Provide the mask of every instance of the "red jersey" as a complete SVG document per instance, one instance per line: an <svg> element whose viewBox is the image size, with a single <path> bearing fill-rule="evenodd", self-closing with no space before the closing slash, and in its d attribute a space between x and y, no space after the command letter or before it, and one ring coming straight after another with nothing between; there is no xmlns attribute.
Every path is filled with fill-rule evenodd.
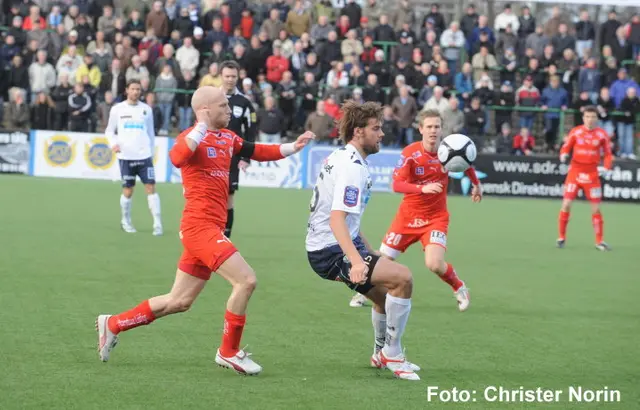
<svg viewBox="0 0 640 410"><path fill-rule="evenodd" d="M560 151L561 155L572 153L570 166L572 170L583 172L597 172L597 168L600 164L601 156L604 156L604 167L608 169L612 168L612 153L609 138L606 132L599 127L589 130L586 126L582 125L573 128L569 133L565 142Z"/></svg>
<svg viewBox="0 0 640 410"><path fill-rule="evenodd" d="M427 152L424 148L422 141L418 141L411 144L403 149L398 165L393 174L393 191L405 194L398 212L411 217L433 218L434 215L447 214L447 192L449 177L448 173L437 158L437 152ZM425 194L421 192L422 186L432 183L442 183L442 192L435 194ZM474 168L469 168L466 172L474 185L478 183Z"/></svg>
<svg viewBox="0 0 640 410"><path fill-rule="evenodd" d="M181 169L185 201L181 228L213 224L223 230L226 224L229 177L229 172L232 158L235 154L261 161L272 161L284 158L280 151L280 145L255 144L245 141L233 132L227 129L215 130L208 130L195 151L191 151L184 140L193 127L190 127L180 134L170 152L170 158L174 166Z"/></svg>

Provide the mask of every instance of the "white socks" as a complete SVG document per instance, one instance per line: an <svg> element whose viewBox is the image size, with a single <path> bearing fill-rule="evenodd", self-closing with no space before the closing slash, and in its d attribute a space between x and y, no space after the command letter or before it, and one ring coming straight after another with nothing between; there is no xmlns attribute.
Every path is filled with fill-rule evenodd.
<svg viewBox="0 0 640 410"><path fill-rule="evenodd" d="M372 308L372 322L374 330L374 354L380 351L383 347L385 343L386 331L386 314L379 313Z"/></svg>
<svg viewBox="0 0 640 410"><path fill-rule="evenodd" d="M148 200L148 205L154 221L154 226L161 225L161 208L159 195L156 193L147 196Z"/></svg>
<svg viewBox="0 0 640 410"><path fill-rule="evenodd" d="M404 332L408 319L411 308L411 299L398 298L387 294L386 299L385 306L387 322L386 331L386 338L383 350L386 357L395 357L402 354L401 338Z"/></svg>
<svg viewBox="0 0 640 410"><path fill-rule="evenodd" d="M131 208L132 200L131 198L127 198L123 195L121 195L120 200L121 212L122 218L122 222L129 223L131 222Z"/></svg>

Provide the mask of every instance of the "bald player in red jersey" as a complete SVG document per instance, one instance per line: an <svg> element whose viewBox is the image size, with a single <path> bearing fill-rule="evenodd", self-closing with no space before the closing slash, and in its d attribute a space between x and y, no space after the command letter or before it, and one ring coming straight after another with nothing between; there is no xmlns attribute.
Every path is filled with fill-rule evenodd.
<svg viewBox="0 0 640 410"><path fill-rule="evenodd" d="M602 251L607 251L611 249L603 239L603 230L604 224L600 209L600 204L602 197L602 190L599 176L611 170L613 160L609 137L602 128L597 127L598 117L598 110L594 107L586 107L583 113L583 125L575 127L570 131L560 152L560 159L564 164L571 153L571 161L564 185L564 194L558 223L559 235L557 241L557 247L561 248L565 247L567 226L569 221L571 205L581 189L590 202L592 211L592 224L594 229L596 248ZM604 166L599 166L602 160Z"/></svg>
<svg viewBox="0 0 640 410"><path fill-rule="evenodd" d="M405 194L396 215L381 244L380 253L390 259L395 259L414 243L421 242L425 255L425 263L428 269L436 274L453 289L460 311L464 311L469 307L470 299L469 292L464 283L459 279L453 266L445 261L449 220L447 205L447 190L449 175L436 156L442 132L442 120L438 111L428 110L420 112L418 119L422 141L415 142L405 147L393 175L393 191ZM480 202L482 195L479 181L473 168L469 168L465 173L470 179L473 185L471 196L474 202Z"/></svg>
<svg viewBox="0 0 640 410"><path fill-rule="evenodd" d="M201 87L193 94L192 104L198 123L180 134L170 152L170 158L173 164L182 171L185 203L179 234L184 249L179 261L175 281L169 293L146 300L132 309L116 315L99 315L96 321L99 357L103 361L108 361L111 349L117 344L119 333L142 325L146 325L161 317L188 310L214 272L226 279L234 287L227 302L222 343L216 354L215 362L242 374L258 374L262 369L239 346L245 322L245 311L256 284L255 273L224 233L226 217L230 163L234 154L260 161L275 161L299 151L315 136L308 132L300 136L295 143L276 145L255 144L243 140L232 132L224 128L229 122L231 112L226 95L221 89L210 87Z"/></svg>

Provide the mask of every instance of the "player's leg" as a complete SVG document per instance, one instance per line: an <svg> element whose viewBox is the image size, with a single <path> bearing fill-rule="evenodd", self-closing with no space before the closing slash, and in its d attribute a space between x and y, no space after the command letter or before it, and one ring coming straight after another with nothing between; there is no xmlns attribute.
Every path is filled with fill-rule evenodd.
<svg viewBox="0 0 640 410"><path fill-rule="evenodd" d="M563 248L565 244L567 227L569 222L570 216L571 205L577 196L579 189L579 185L575 177L570 173L565 180L563 199L558 220L558 238L556 244L558 248Z"/></svg>
<svg viewBox="0 0 640 410"><path fill-rule="evenodd" d="M148 299L131 309L116 315L101 315L97 317L96 325L98 332L98 348L100 359L106 362L109 358L111 349L118 343L118 333L144 325L148 325L158 318L172 314L187 311L203 289L211 273L205 266L191 265L192 269L187 269L189 273L178 268L172 289L169 293ZM186 259L184 254L181 260Z"/></svg>
<svg viewBox="0 0 640 410"><path fill-rule="evenodd" d="M130 162L126 160L119 160L120 169L122 181L122 191L120 199L121 215L121 226L124 231L128 233L135 233L136 231L131 222L131 215L132 197L136 180L136 174L130 165Z"/></svg>
<svg viewBox="0 0 640 410"><path fill-rule="evenodd" d="M464 282L458 276L456 271L453 266L445 261L446 248L442 245L430 243L425 248L425 264L428 269L439 277L442 281L446 283L452 288L455 297L457 301L459 310L463 311L467 310L470 304L470 296L469 291Z"/></svg>
<svg viewBox="0 0 640 410"><path fill-rule="evenodd" d="M393 261L373 255L369 255L365 258L371 269L368 280L372 286L381 286L387 289L384 305L386 314L386 336L384 346L380 353L380 359L383 365L394 373L396 377L409 380L419 380L419 377L406 361L402 347L401 340L406 327L411 309L411 299L413 283L411 271L405 266ZM382 301L377 299L376 304Z"/></svg>
<svg viewBox="0 0 640 410"><path fill-rule="evenodd" d="M158 236L162 235L163 231L161 215L161 207L160 198L156 191L155 184L156 184L155 171L152 158L149 158L144 161L144 165L139 170L138 175L145 186L145 190L147 194L148 206L153 219L153 235Z"/></svg>
<svg viewBox="0 0 640 410"><path fill-rule="evenodd" d="M600 210L600 206L602 195L602 190L600 182L597 180L598 176L596 175L591 177L598 182L591 184L584 189L585 197L589 200L592 213L592 224L595 236L595 245L598 250L603 251L607 251L612 250L604 240L604 221Z"/></svg>
<svg viewBox="0 0 640 410"><path fill-rule="evenodd" d="M246 310L251 296L256 287L257 279L254 271L240 254L236 251L218 267L215 271L232 285L232 292L227 302L224 320L224 330L221 345L216 354L216 362L221 366L232 369L239 373L253 375L261 372L262 367L249 358L249 354L239 348L246 319Z"/></svg>

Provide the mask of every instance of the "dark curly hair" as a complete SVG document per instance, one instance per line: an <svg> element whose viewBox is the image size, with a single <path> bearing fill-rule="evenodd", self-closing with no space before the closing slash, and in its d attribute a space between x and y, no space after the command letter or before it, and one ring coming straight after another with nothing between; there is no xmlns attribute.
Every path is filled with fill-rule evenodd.
<svg viewBox="0 0 640 410"><path fill-rule="evenodd" d="M378 102L367 102L361 104L353 100L347 100L342 107L342 118L340 119L338 124L341 137L345 144L353 139L354 135L354 130L357 128L365 128L368 124L369 119L376 119L381 121L383 116L383 108Z"/></svg>

